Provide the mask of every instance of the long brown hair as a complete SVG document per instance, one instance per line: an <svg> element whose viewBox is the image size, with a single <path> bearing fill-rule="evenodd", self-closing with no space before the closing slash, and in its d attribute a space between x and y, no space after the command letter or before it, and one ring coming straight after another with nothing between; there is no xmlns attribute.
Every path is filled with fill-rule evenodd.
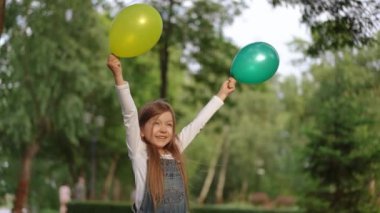
<svg viewBox="0 0 380 213"><path fill-rule="evenodd" d="M165 150L170 152L173 157L176 161L181 174L186 193L187 195L187 177L186 175L184 161L179 148L176 143L177 138L175 129L176 123L174 110L172 108L168 103L162 100L158 100L149 103L142 107L139 113L139 122L140 128L143 128L146 123L152 118L156 116L166 112L170 112L172 116L173 120L173 136L169 143L164 147ZM160 154L157 148L144 138L143 137L143 141L147 144L148 160L148 167L147 186L151 195L153 202L155 207L162 201L164 192L164 174L163 169L160 162Z"/></svg>

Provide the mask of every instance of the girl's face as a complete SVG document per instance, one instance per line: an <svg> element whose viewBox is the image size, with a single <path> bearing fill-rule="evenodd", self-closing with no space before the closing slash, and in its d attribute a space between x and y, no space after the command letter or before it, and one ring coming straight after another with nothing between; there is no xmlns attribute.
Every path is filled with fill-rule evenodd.
<svg viewBox="0 0 380 213"><path fill-rule="evenodd" d="M172 114L168 111L163 113L149 119L147 123L145 124L141 130L141 137L145 139L145 141L150 143L157 147L158 148L160 153L164 154L164 147L171 141L173 137L174 123Z"/></svg>

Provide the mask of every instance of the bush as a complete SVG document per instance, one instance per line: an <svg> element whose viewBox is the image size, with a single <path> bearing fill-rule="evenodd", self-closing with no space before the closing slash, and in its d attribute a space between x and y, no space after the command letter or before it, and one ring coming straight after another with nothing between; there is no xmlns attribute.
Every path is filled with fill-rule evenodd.
<svg viewBox="0 0 380 213"><path fill-rule="evenodd" d="M118 203L112 202L92 201L89 201L85 202L70 202L68 205L68 213L120 213L132 213L131 207L132 205L128 203Z"/></svg>
<svg viewBox="0 0 380 213"><path fill-rule="evenodd" d="M59 211L58 210L48 209L44 209L40 211L42 212L40 213L59 213Z"/></svg>
<svg viewBox="0 0 380 213"><path fill-rule="evenodd" d="M68 213L132 213L131 204L127 203L104 202L98 201L90 201L88 202L70 202L68 205ZM247 206L241 207L242 206L226 205L206 205L202 206L192 206L190 213L232 213L230 212L237 213L302 213L301 211L293 210L289 210L283 209L277 210L273 209L273 210L260 209L252 207Z"/></svg>
<svg viewBox="0 0 380 213"><path fill-rule="evenodd" d="M264 206L269 204L270 203L270 199L268 195L264 192L255 192L250 194L248 200L249 198L250 203L256 206Z"/></svg>
<svg viewBox="0 0 380 213"><path fill-rule="evenodd" d="M301 213L303 212L297 210L277 209L262 209L251 207L239 207L235 206L215 205L205 205L207 206L203 206L195 207L191 208L191 213Z"/></svg>

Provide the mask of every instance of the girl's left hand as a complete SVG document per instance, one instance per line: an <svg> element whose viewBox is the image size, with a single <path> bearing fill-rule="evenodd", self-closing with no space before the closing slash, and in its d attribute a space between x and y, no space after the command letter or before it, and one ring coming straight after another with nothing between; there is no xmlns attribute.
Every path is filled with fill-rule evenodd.
<svg viewBox="0 0 380 213"><path fill-rule="evenodd" d="M224 101L229 95L235 91L236 80L234 78L230 77L225 82L224 81L217 95L220 98Z"/></svg>

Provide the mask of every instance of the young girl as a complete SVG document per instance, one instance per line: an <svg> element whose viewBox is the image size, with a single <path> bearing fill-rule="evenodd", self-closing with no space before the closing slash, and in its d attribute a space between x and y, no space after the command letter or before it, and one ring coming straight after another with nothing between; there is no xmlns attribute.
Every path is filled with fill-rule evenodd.
<svg viewBox="0 0 380 213"><path fill-rule="evenodd" d="M113 55L109 55L107 65L113 74L121 105L124 124L126 131L126 138L129 157L131 160L135 178L136 190L134 207L134 212L155 212L159 213L168 212L179 213L186 212L188 208L187 202L186 179L184 165L181 154L200 131L216 111L223 105L223 101L235 90L236 79L230 78L223 83L217 95L211 98L208 104L203 108L192 122L185 127L177 135L175 130L176 122L174 112L170 105L162 100L158 100L147 104L141 109L138 116L136 107L130 92L129 86L127 82L123 80L121 64L118 58Z"/></svg>

